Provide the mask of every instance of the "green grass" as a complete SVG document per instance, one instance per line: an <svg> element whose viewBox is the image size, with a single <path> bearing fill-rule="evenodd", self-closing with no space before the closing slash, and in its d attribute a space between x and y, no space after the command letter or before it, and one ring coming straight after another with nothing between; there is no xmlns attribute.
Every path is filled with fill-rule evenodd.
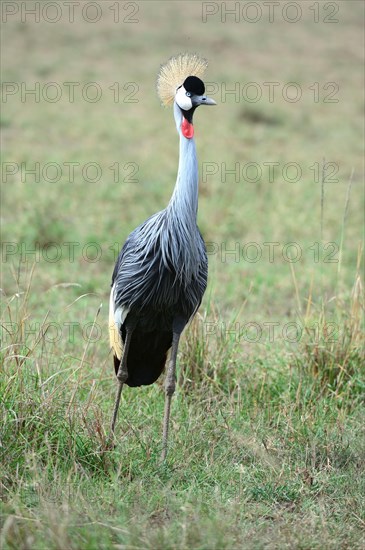
<svg viewBox="0 0 365 550"><path fill-rule="evenodd" d="M303 19L291 25L278 16L271 25L264 16L256 25L213 17L203 24L201 2L147 2L139 2L138 24L115 24L106 8L99 23L69 22L65 16L56 24L21 22L15 17L3 25L3 81L28 84L55 82L80 82L72 104L64 96L56 103L9 96L2 109L3 163L34 164L58 163L63 172L53 184L47 176L21 178L21 170L3 179L1 220L3 232L0 404L1 504L1 549L181 549L362 548L364 543L364 367L363 218L363 98L361 76L363 17L361 2L339 2L338 24L314 23L312 11L303 8ZM176 176L178 145L171 111L159 107L154 84L160 64L175 52L199 51L210 60L206 81L218 84L217 108L196 113L196 132L201 178L198 222L209 247L209 286L199 313L181 340L177 391L173 399L169 453L165 465L159 465L164 398L163 380L150 387L123 390L117 429L117 448L110 450L108 435L116 383L108 346L107 319L109 285L116 253L131 229L168 202ZM237 83L259 82L265 95L257 104L221 96L222 82L230 89ZM97 81L104 93L96 104L84 101L77 91L90 81ZM110 86L119 81L122 100L130 91L124 83L138 84L137 103L114 102ZM298 103L285 102L280 91L285 83L298 82L304 94ZM303 174L296 184L285 180L282 169L287 163L298 163ZM99 181L93 183L84 179L81 168L96 162L103 170ZM257 163L263 171L254 183L241 175L248 163ZM337 103L323 102L327 82L338 83ZM280 82L275 102L270 103L263 82ZM280 163L272 183L265 163ZM224 175L224 164L229 171L238 163L240 176ZM72 182L65 163L78 162ZM111 165L120 162L119 182L115 182ZM312 86L319 82L320 101L314 103ZM207 163L216 173L203 178ZM135 182L127 181L136 166ZM337 182L329 179L335 166ZM256 262L249 253L261 252Z"/></svg>

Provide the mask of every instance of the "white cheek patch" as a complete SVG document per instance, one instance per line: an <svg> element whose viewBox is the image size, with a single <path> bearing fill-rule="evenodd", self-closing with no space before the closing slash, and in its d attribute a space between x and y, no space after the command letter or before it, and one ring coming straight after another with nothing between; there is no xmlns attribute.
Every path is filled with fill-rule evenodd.
<svg viewBox="0 0 365 550"><path fill-rule="evenodd" d="M175 100L179 107L184 110L187 111L191 109L192 108L192 104L191 97L186 96L186 91L185 89L182 85L177 91L176 95L175 96Z"/></svg>

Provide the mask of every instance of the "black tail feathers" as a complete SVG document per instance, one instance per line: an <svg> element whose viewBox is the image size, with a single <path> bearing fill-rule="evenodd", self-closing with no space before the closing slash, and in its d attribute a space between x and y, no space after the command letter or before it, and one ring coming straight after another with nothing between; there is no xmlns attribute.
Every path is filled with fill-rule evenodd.
<svg viewBox="0 0 365 550"><path fill-rule="evenodd" d="M172 332L162 331L143 332L136 328L132 334L127 361L127 365L128 377L125 382L128 386L133 387L144 385L149 385L155 382L163 372L167 357L167 354L172 344ZM114 363L115 373L117 374L119 368L120 360L114 355Z"/></svg>

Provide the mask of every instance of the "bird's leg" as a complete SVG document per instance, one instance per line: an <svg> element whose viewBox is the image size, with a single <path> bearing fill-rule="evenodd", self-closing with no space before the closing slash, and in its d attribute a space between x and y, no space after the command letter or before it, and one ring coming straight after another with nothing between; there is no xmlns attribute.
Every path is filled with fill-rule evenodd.
<svg viewBox="0 0 365 550"><path fill-rule="evenodd" d="M115 425L120 402L121 396L122 391L124 383L128 376L127 364L127 360L130 343L133 331L133 328L127 327L126 330L126 338L123 353L122 359L120 363L117 375L118 385L113 414L112 420L111 427L112 434L114 434Z"/></svg>
<svg viewBox="0 0 365 550"><path fill-rule="evenodd" d="M173 332L172 348L171 355L165 382L165 406L163 426L163 445L161 457L161 463L165 460L167 453L168 436L169 428L169 423L171 402L172 396L175 390L176 382L176 365L178 346L181 332Z"/></svg>

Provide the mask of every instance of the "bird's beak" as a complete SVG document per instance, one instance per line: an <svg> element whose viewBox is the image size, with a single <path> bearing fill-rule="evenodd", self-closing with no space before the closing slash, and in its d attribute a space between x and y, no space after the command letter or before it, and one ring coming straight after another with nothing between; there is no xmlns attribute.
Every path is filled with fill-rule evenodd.
<svg viewBox="0 0 365 550"><path fill-rule="evenodd" d="M204 95L200 96L196 96L195 99L194 103L196 103L196 105L216 105L216 103L213 99L208 97Z"/></svg>

